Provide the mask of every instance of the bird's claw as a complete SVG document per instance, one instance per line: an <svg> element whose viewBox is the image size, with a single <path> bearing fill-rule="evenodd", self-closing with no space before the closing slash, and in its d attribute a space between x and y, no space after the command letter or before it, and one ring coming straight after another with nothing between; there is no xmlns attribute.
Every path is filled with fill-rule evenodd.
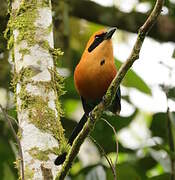
<svg viewBox="0 0 175 180"><path fill-rule="evenodd" d="M106 103L106 99L104 95L102 98L102 103L105 104Z"/></svg>
<svg viewBox="0 0 175 180"><path fill-rule="evenodd" d="M92 112L89 112L89 115L88 115L91 121L93 120L93 116Z"/></svg>

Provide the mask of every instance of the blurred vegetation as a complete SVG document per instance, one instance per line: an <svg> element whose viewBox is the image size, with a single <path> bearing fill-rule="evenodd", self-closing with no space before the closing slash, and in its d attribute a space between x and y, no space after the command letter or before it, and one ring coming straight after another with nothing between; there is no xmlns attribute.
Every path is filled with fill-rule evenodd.
<svg viewBox="0 0 175 180"><path fill-rule="evenodd" d="M138 27L143 23L149 11L144 14L139 12L134 8L128 13L121 11L119 7L104 7L88 0L62 0L58 1L54 0L52 1L54 25L54 35L55 47L60 47L64 52L64 56L58 61L58 68L64 72L65 80L65 89L67 92L62 98L62 104L65 111L65 115L62 119L62 123L65 129L66 135L68 138L75 124L76 115L80 108L80 99L75 89L73 79L73 74L75 67L78 63L87 41L90 35L97 30L103 28L107 25L112 26L117 26L119 29L131 32L137 32ZM119 138L119 149L117 171L118 180L142 180L146 179L153 180L169 180L171 177L171 162L174 163L175 155L174 149L170 148L170 141L169 132L171 128L171 132L175 142L175 113L170 113L158 112L154 114L142 112L139 108L135 107L131 101L129 95L124 95L122 98L135 109L133 113L126 117L104 114L103 118L107 119L116 129L117 133L121 130L132 127L132 123L138 120L145 124L149 135L147 141L143 141L133 132L132 136L138 138L139 144L136 148L127 146ZM0 91L0 99L7 98L3 101L8 113L15 118L17 118L15 106L11 96L14 90L10 88L11 76L11 67L8 61L9 55L6 46L6 41L3 35L8 19L7 6L6 0L0 0ZM2 180L10 180L17 179L17 172L14 166L15 156L17 153L16 143L9 127L0 113L0 176ZM113 179L112 172L102 156L101 160L95 163L84 166L82 159L77 158L71 169L69 176L74 180L81 180L85 179L92 180L98 180ZM165 0L165 6L168 10L168 14L160 18L164 23L158 22L149 35L159 41L175 41L175 4L169 0ZM108 127L104 121L98 121L91 135L104 149L108 156L114 159L116 158L115 147L115 140L113 132L110 127ZM132 70L130 70L124 80L122 84L128 91L133 88L147 95L151 96L152 92L148 84L146 84L142 78ZM175 87L167 87L163 89L168 98L175 102ZM152 8L155 2L154 0L141 0L137 3L141 3L148 2ZM116 59L116 65L118 69L121 64L120 59ZM170 121L170 128L168 126L168 118ZM4 96L2 95L4 91L6 92ZM100 149L98 154L101 156ZM131 22L127 23L128 19Z"/></svg>

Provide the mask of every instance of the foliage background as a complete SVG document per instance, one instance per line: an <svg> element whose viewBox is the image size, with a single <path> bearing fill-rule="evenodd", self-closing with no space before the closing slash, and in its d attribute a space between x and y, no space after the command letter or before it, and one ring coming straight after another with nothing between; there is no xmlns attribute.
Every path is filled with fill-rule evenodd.
<svg viewBox="0 0 175 180"><path fill-rule="evenodd" d="M155 180L166 180L170 179L171 168L175 158L175 154L174 149L170 148L169 141L167 121L168 117L166 112L168 107L170 108L170 116L172 135L175 142L175 91L174 87L175 83L175 64L173 55L175 36L175 1L171 0L166 0L162 16L164 20L162 24L157 23L149 35L153 39L147 38L139 60L128 73L122 84L122 109L121 116L116 117L110 114L104 114L104 118L108 120L117 130L119 142L119 149L117 171L118 180L142 180L146 179ZM131 49L135 39L135 34L149 12L153 6L155 1L151 0L124 0L103 1L97 0L100 4L87 0L62 0L58 1L54 0L52 2L53 9L54 35L55 47L60 47L64 52L64 56L60 57L58 64L58 70L65 78L65 87L66 93L61 99L65 114L62 119L62 123L65 129L67 138L80 118L83 112L81 105L80 99L75 89L73 79L73 72L79 60L89 37L93 32L107 26L118 26L118 30L114 39L114 52L116 60L116 67L118 68L128 55ZM97 145L89 138L84 144L81 149L78 157L72 167L69 177L76 180L87 179L98 179L103 180L108 179L112 179L112 173ZM0 102L7 110L10 115L17 119L15 105L13 98L13 90L10 85L11 79L11 66L8 60L9 54L6 47L6 41L3 36L4 31L8 20L7 7L7 2L4 0L0 0ZM17 179L17 172L14 166L15 156L17 153L16 143L10 129L4 120L2 114L0 114L0 176L2 180L10 180ZM104 149L107 155L114 160L116 158L115 147L115 139L112 130L103 120L97 122L94 130L91 135ZM17 129L15 123L12 125Z"/></svg>

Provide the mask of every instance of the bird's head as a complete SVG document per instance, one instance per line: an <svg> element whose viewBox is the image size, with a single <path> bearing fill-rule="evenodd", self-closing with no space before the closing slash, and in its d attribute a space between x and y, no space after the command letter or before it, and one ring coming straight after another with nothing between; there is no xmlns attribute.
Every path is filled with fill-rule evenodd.
<svg viewBox="0 0 175 180"><path fill-rule="evenodd" d="M94 33L90 38L87 44L86 49L90 54L93 51L99 46L103 44L107 45L107 44L111 43L111 39L113 35L116 30L115 26L114 28L110 28L109 30L100 30Z"/></svg>
<svg viewBox="0 0 175 180"><path fill-rule="evenodd" d="M83 57L82 59L86 60L87 59L99 59L103 58L111 60L113 60L113 50L112 41L111 39L113 35L116 30L116 28L115 27L107 30L105 29L100 30L94 33L90 38L87 44L84 52Z"/></svg>
<svg viewBox="0 0 175 180"><path fill-rule="evenodd" d="M116 69L114 61L113 51L112 40L111 41L112 36L116 30L116 28L112 28L108 30L101 30L94 33L90 38L88 42L81 58L78 64L75 69L74 76L75 84L78 91L81 96L87 99L93 100L94 99L98 99L102 97L106 91L113 78L115 77L116 73Z"/></svg>

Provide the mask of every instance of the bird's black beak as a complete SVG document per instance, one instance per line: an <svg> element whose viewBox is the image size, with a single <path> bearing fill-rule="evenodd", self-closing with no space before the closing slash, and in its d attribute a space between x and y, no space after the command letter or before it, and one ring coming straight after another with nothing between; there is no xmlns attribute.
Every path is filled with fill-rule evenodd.
<svg viewBox="0 0 175 180"><path fill-rule="evenodd" d="M107 39L111 39L111 38L116 30L118 28L114 27L112 28L110 28L105 35L104 39L107 40Z"/></svg>

